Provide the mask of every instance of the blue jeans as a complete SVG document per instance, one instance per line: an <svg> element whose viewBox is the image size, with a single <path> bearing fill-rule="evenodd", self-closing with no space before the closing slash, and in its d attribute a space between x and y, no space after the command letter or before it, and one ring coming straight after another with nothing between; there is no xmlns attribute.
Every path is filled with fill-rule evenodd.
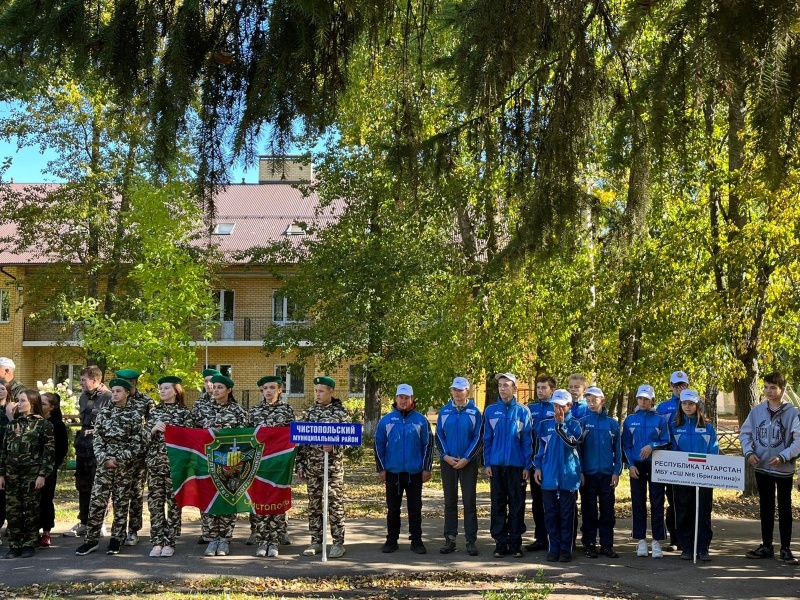
<svg viewBox="0 0 800 600"><path fill-rule="evenodd" d="M599 529L599 541L602 546L613 546L615 519L615 488L611 487L612 474L584 474L585 481L580 490L582 515L582 541L585 546L597 544L597 535Z"/></svg>
<svg viewBox="0 0 800 600"><path fill-rule="evenodd" d="M651 481L652 467L651 462L642 462L636 461L634 465L639 473L638 479L630 479L633 524L632 537L638 540L645 539L647 530L647 496L649 491L650 501L652 539L660 541L666 539L665 517L664 513L665 485Z"/></svg>
<svg viewBox="0 0 800 600"><path fill-rule="evenodd" d="M550 490L542 489L542 494L547 532L549 540L549 553L571 553L573 549L573 527L576 509L577 491L565 490Z"/></svg>

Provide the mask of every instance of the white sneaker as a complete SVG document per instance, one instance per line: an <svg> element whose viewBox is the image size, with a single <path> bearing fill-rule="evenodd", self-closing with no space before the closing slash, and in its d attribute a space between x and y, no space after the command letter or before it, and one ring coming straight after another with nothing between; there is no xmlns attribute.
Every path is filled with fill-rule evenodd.
<svg viewBox="0 0 800 600"><path fill-rule="evenodd" d="M208 545L204 552L204 556L215 556L218 548L219 542L218 540L212 540Z"/></svg>
<svg viewBox="0 0 800 600"><path fill-rule="evenodd" d="M61 535L64 537L83 537L88 529L86 525L82 524L79 522L70 529L66 531Z"/></svg>
<svg viewBox="0 0 800 600"><path fill-rule="evenodd" d="M321 552L321 544L312 543L301 553L305 556L313 556L320 552Z"/></svg>
<svg viewBox="0 0 800 600"><path fill-rule="evenodd" d="M227 556L229 553L229 543L225 540L220 540L217 545L216 556Z"/></svg>
<svg viewBox="0 0 800 600"><path fill-rule="evenodd" d="M328 554L328 558L339 558L345 555L345 548L341 545L333 545L330 550Z"/></svg>
<svg viewBox="0 0 800 600"><path fill-rule="evenodd" d="M663 551L659 541L653 540L651 545L652 553L652 558L663 558Z"/></svg>
<svg viewBox="0 0 800 600"><path fill-rule="evenodd" d="M161 553L161 557L172 557L174 554L174 547L170 546L164 546L162 549Z"/></svg>
<svg viewBox="0 0 800 600"><path fill-rule="evenodd" d="M255 554L256 557L264 557L266 556L268 551L266 542L259 545Z"/></svg>
<svg viewBox="0 0 800 600"><path fill-rule="evenodd" d="M277 557L279 556L279 552L277 546L273 544L270 544L268 548L267 555L269 557Z"/></svg>
<svg viewBox="0 0 800 600"><path fill-rule="evenodd" d="M124 541L124 546L134 546L138 544L139 538L136 532L129 533Z"/></svg>
<svg viewBox="0 0 800 600"><path fill-rule="evenodd" d="M647 544L646 540L642 539L638 541L637 550L637 557L648 557L648 551Z"/></svg>
<svg viewBox="0 0 800 600"><path fill-rule="evenodd" d="M150 557L158 557L162 556L163 547L161 545L157 545L152 548L152 549L149 554Z"/></svg>

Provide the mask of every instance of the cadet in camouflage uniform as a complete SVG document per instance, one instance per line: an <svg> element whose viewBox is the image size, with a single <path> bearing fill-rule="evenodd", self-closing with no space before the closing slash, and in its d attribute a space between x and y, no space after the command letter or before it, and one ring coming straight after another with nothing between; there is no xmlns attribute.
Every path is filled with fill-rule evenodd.
<svg viewBox="0 0 800 600"><path fill-rule="evenodd" d="M146 446L143 444L141 452L137 458L138 462L137 475L131 492L127 517L128 521L127 532L124 542L125 546L135 546L138 542L138 531L143 527L144 489L147 478L146 453ZM143 426L147 420L156 403L150 396L138 390L137 384L141 373L133 369L116 370L116 377L127 380L131 385L131 394L129 400L135 407L141 416Z"/></svg>
<svg viewBox="0 0 800 600"><path fill-rule="evenodd" d="M27 389L17 394L17 402L10 402L15 417L6 425L6 432L0 451L0 489L6 489L7 499L8 532L10 549L4 558L30 557L35 554L35 546L38 542L40 494L46 478L54 468L55 457L53 427L41 414L41 401L38 391Z"/></svg>
<svg viewBox="0 0 800 600"><path fill-rule="evenodd" d="M264 426L269 427L289 427L290 423L295 420L295 413L291 406L281 398L283 380L277 376L265 376L258 380L257 385L262 391L263 399L259 404L250 409L248 416L248 427ZM262 557L266 556L275 557L279 555L278 546L286 533L286 525L285 513L277 515L257 515L251 512L251 523L255 524L256 541L258 545L256 556Z"/></svg>
<svg viewBox="0 0 800 600"><path fill-rule="evenodd" d="M204 390L192 407L192 411L204 403L209 403L213 402L212 392L213 384L211 380L213 376L221 374L217 369L206 368L201 372L204 379ZM198 544L206 544L211 541L207 519L201 519L201 534L198 540Z"/></svg>
<svg viewBox="0 0 800 600"><path fill-rule="evenodd" d="M222 375L216 375L212 377L213 388L212 393L214 401L210 403L202 403L193 407L191 415L195 427L217 429L245 427L247 420L247 413L234 399L231 390L235 384L232 379ZM232 536L237 515L210 515L203 512L202 517L206 522L208 533L211 539L204 553L207 556L223 556L229 554L229 543Z"/></svg>
<svg viewBox="0 0 800 600"><path fill-rule="evenodd" d="M140 413L137 408L130 400L132 385L126 379L116 378L109 382L113 401L101 411L94 428L94 450L97 462L97 469L92 490L85 542L76 551L76 555L85 555L95 551L99 544L100 532L110 495L112 501L114 516L107 554L117 554L126 536L127 514L131 491L138 475L139 456L144 445L144 430Z"/></svg>
<svg viewBox="0 0 800 600"><path fill-rule="evenodd" d="M170 467L164 436L166 425L193 427L190 411L184 405L184 392L181 378L168 376L158 380L161 403L151 411L145 429L147 452L148 486L148 506L150 514L150 537L153 547L150 553L150 557L173 556L181 520L181 510L174 499Z"/></svg>
<svg viewBox="0 0 800 600"><path fill-rule="evenodd" d="M301 445L298 452L295 470L301 480L306 480L308 487L308 501L309 529L311 533L311 544L303 551L303 555L312 556L321 551L323 532L324 453L328 452L328 516L333 544L328 555L331 559L343 556L345 552L344 544L345 530L344 518L343 463L343 447L337 446ZM335 382L332 378L325 376L314 378L316 403L308 409L302 421L311 422L344 423L351 421L351 417L338 398L334 398Z"/></svg>

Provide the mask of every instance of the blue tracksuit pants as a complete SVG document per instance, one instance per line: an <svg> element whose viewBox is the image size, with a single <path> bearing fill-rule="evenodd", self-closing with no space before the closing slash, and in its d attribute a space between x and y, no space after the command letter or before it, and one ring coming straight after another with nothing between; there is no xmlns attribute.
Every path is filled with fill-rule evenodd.
<svg viewBox="0 0 800 600"><path fill-rule="evenodd" d="M561 490L542 490L546 526L549 542L549 553L571 553L573 549L573 525L575 517L577 496L577 491Z"/></svg>
<svg viewBox="0 0 800 600"><path fill-rule="evenodd" d="M613 546L614 538L615 514L614 510L615 504L615 489L611 487L612 474L584 474L584 485L580 488L582 523L582 542L584 546L597 544L597 535L599 529L599 542L601 546Z"/></svg>
<svg viewBox="0 0 800 600"><path fill-rule="evenodd" d="M649 491L650 500L652 539L660 541L666 539L665 517L664 513L665 485L651 481L652 467L651 462L642 462L636 461L634 465L640 473L638 479L630 479L633 524L632 537L638 540L645 539L647 530L647 496Z"/></svg>

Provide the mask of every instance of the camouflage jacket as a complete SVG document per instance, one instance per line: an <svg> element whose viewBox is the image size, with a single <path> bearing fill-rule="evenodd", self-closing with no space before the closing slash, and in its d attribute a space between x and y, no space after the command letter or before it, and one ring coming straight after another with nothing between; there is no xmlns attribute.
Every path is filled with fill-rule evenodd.
<svg viewBox="0 0 800 600"><path fill-rule="evenodd" d="M20 416L8 423L4 440L0 452L0 475L5 476L7 467L38 467L38 475L44 477L50 474L54 467L55 457L53 427L51 423L39 415Z"/></svg>
<svg viewBox="0 0 800 600"><path fill-rule="evenodd" d="M103 464L106 460L113 458L120 464L131 460L141 455L144 447L144 429L141 416L138 409L132 402L128 401L122 408L112 402L102 410L95 425L93 446L96 459L99 464Z"/></svg>
<svg viewBox="0 0 800 600"><path fill-rule="evenodd" d="M143 422L148 419L151 412L156 406L154 400L148 395L137 390L134 394L130 396L129 401L133 403L142 416Z"/></svg>
<svg viewBox="0 0 800 600"><path fill-rule="evenodd" d="M291 422L295 420L295 415L294 411L290 405L284 401L280 400L273 404L268 404L264 399L258 404L251 408L248 414L248 427L255 427L262 425L270 427L288 427Z"/></svg>
<svg viewBox="0 0 800 600"><path fill-rule="evenodd" d="M237 402L232 401L222 404L213 401L209 403L205 402L193 406L191 413L191 417L195 427L202 428L222 429L227 428L245 427L247 424L247 413Z"/></svg>
<svg viewBox="0 0 800 600"><path fill-rule="evenodd" d="M304 414L302 421L316 423L347 423L351 421L351 415L344 407L340 399L334 398L330 404L326 405L315 403ZM324 466L324 453L321 445L300 445L295 465L295 471L315 475L322 474ZM341 468L343 455L343 446L334 446L332 451L329 455L329 468Z"/></svg>
<svg viewBox="0 0 800 600"><path fill-rule="evenodd" d="M147 452L146 462L148 467L153 467L157 465L169 465L163 432L158 431L153 434L152 430L155 424L159 422L169 425L184 427L193 427L193 422L189 408L176 404L166 404L162 403L152 410L146 424L144 433Z"/></svg>

